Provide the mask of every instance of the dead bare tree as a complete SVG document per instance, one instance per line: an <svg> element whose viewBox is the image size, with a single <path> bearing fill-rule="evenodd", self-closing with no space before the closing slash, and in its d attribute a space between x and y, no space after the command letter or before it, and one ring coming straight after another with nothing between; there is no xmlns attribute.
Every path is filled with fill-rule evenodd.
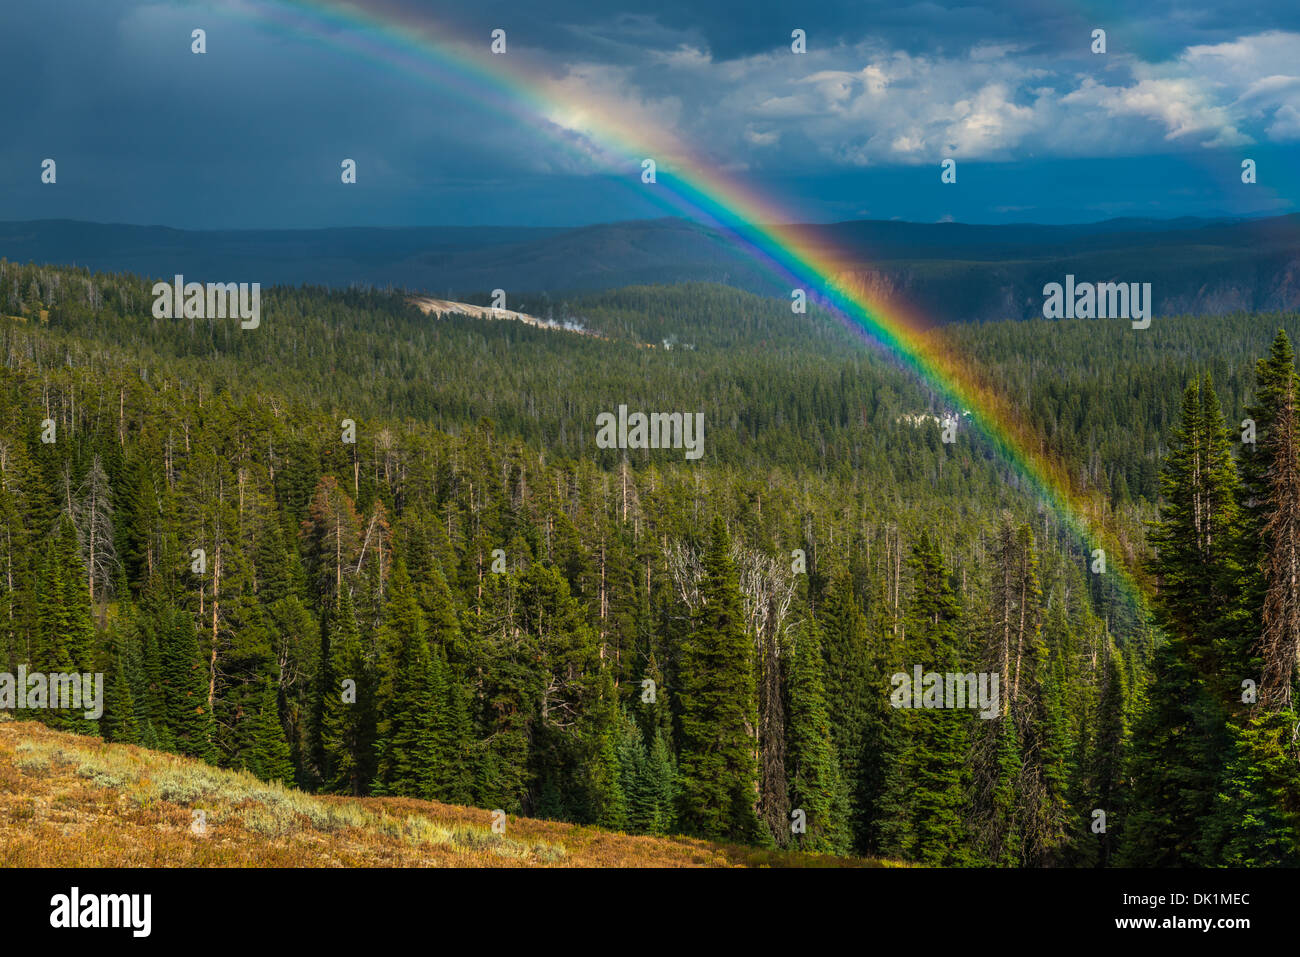
<svg viewBox="0 0 1300 957"><path fill-rule="evenodd" d="M758 812L779 842L789 835L789 790L786 772L785 662L783 653L795 591L795 579L791 567L777 558L742 548L736 557L742 602L756 646L758 710L759 786Z"/></svg>
<svg viewBox="0 0 1300 957"><path fill-rule="evenodd" d="M675 593L687 610L688 615L694 617L703 605L703 598L700 592L700 584L703 574L703 566L702 559L698 550L681 542L675 541L666 544L664 552L665 563Z"/></svg>
<svg viewBox="0 0 1300 957"><path fill-rule="evenodd" d="M1263 661L1259 698L1260 704L1273 711L1289 708L1292 697L1292 682L1300 644L1300 452L1297 448L1295 396L1292 389L1287 388L1265 443L1271 462L1269 480L1270 513L1265 526L1267 553L1265 570L1266 586L1260 647Z"/></svg>
<svg viewBox="0 0 1300 957"><path fill-rule="evenodd" d="M111 489L99 455L95 455L86 477L75 497L69 496L70 516L76 530L82 559L86 566L89 598L93 605L97 597L104 598L110 594L113 573L117 566L113 528L113 510Z"/></svg>

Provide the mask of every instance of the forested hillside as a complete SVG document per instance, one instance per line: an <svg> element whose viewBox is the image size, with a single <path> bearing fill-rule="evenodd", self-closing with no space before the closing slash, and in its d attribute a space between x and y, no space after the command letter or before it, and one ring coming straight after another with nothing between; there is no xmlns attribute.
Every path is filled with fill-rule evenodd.
<svg viewBox="0 0 1300 957"><path fill-rule="evenodd" d="M1156 619L1116 573L1093 572L1086 549L965 429L948 445L925 414L951 412L827 317L717 286L640 287L560 302L510 301L534 315L581 319L612 342L507 323L427 318L395 294L275 288L263 296L263 322L154 319L146 280L0 263L0 650L10 670L103 671L109 700L102 720L31 710L59 727L168 750L324 792L418 797L653 834L674 833L823 852L876 854L936 864L1069 865L1190 859L1160 836L1196 820L1223 823L1200 859L1223 860L1254 841L1216 801L1250 801L1279 861L1295 852L1282 817L1291 786L1274 761L1257 787L1245 747L1280 755L1295 644L1265 655L1268 721L1223 701L1248 676L1259 621L1288 636L1290 607L1264 574L1285 522L1267 505L1281 451L1243 460L1249 479L1238 482L1227 427L1248 402L1264 436L1277 435L1285 360L1276 356L1263 393L1250 370L1279 326L1294 329L1296 316L1159 321L1141 335L1116 322L1011 323L958 331L954 340L1002 379L1088 488L1111 495L1136 547L1145 548L1145 519L1159 519ZM618 407L704 412L706 455L696 463L675 450L596 449L595 416ZM999 715L890 708L891 675L913 668L1003 675ZM1163 707L1178 682L1197 689L1198 753L1149 752L1192 719ZM1228 403L1227 426L1208 388L1174 408L1186 382L1208 367ZM1185 476L1188 448L1213 448L1215 468ZM1175 784L1191 766L1210 774L1194 800ZM1128 828L1125 822L1157 812L1171 818ZM1200 761L1211 750L1225 762L1218 773ZM1109 363L1105 374L1069 362Z"/></svg>
<svg viewBox="0 0 1300 957"><path fill-rule="evenodd" d="M60 220L0 223L0 254L19 262L74 263L95 269L218 281L234 276L259 276L263 284L392 287L424 291L437 297L460 298L491 289L605 290L650 283L716 282L768 296L788 297L789 288L749 256L726 232L681 218L661 218L562 228L468 227L350 228L287 230L192 230ZM900 297L923 314L947 322L996 321L1042 316L1044 284L1074 273L1082 281L1132 280L1134 263L1141 263L1143 280L1154 282L1156 315L1295 309L1300 300L1295 266L1300 245L1300 217L1294 214L1256 219L1120 219L1071 225L950 223L859 220L796 227L814 257L847 263L852 276L883 295Z"/></svg>

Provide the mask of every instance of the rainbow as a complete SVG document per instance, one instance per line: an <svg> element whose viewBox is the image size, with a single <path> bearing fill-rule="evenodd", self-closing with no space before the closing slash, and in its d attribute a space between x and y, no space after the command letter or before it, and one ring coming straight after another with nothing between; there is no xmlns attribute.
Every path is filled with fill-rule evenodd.
<svg viewBox="0 0 1300 957"><path fill-rule="evenodd" d="M852 283L851 275L861 264L812 241L793 225L794 217L721 166L690 147L672 131L627 112L627 105L584 92L580 103L564 83L510 48L506 55L492 55L488 38L459 39L389 0L367 0L365 6L333 0L256 0L236 15L300 41L315 42L466 97L540 133L574 158L635 169L635 183L664 205L719 227L776 275L887 352L927 384L947 407L969 413L969 420L1036 495L1052 509L1076 535L1085 550L1106 549L1108 572L1116 576L1121 591L1140 602L1150 586L1136 569L1135 550L1121 537L1116 517L1102 493L1081 487L1063 462L1050 454L1009 398L976 367L948 349L930 322L903 303L875 298ZM639 175L643 158L655 159L658 179L642 187Z"/></svg>

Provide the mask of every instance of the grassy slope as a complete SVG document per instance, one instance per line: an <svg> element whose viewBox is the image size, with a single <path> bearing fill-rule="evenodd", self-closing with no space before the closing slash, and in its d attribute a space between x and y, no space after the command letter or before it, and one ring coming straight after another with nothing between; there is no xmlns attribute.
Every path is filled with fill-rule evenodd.
<svg viewBox="0 0 1300 957"><path fill-rule="evenodd" d="M691 839L633 836L570 824L511 817L503 834L492 833L489 811L403 798L351 798L313 795L264 783L247 774L220 770L191 759L54 731L36 722L16 721L0 715L0 866L418 866L423 867L610 866L879 866L886 863L751 849ZM206 832L195 833L195 809L206 812Z"/></svg>

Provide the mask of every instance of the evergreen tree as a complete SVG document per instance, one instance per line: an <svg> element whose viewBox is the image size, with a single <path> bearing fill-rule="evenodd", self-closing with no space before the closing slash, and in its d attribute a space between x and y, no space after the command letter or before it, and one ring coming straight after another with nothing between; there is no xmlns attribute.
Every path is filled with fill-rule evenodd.
<svg viewBox="0 0 1300 957"><path fill-rule="evenodd" d="M1193 381L1184 394L1181 416L1161 478L1160 519L1153 525L1151 538L1157 552L1150 566L1159 578L1160 593L1158 607L1168 630L1183 639L1188 663L1225 696L1238 688L1234 676L1247 666L1240 656L1240 641L1235 635L1243 578L1240 562L1241 532L1237 475L1219 401L1208 376L1202 385Z"/></svg>
<svg viewBox="0 0 1300 957"><path fill-rule="evenodd" d="M845 569L831 575L818 620L825 671L825 699L834 747L840 766L840 777L849 795L849 824L856 847L865 850L869 843L869 824L880 789L879 755L875 752L879 742L880 707L870 697L883 695L871 658L867 634L867 623L854 594L853 579Z"/></svg>
<svg viewBox="0 0 1300 957"><path fill-rule="evenodd" d="M1223 608L1230 606L1240 579L1236 477L1217 399L1207 379L1204 387L1193 381L1184 394L1181 416L1161 478L1161 514L1151 536L1158 550L1151 564L1161 584L1156 605L1170 637L1156 652L1153 668L1154 682L1145 711L1137 720L1129 768L1134 783L1121 864L1166 866L1210 863L1214 851L1206 846L1206 826L1216 807L1223 757L1228 751L1224 669Z"/></svg>
<svg viewBox="0 0 1300 957"><path fill-rule="evenodd" d="M244 767L263 780L292 785L294 776L289 747L281 720L278 702L278 691L268 676L263 680L257 710L251 721L250 744L243 756Z"/></svg>
<svg viewBox="0 0 1300 957"><path fill-rule="evenodd" d="M473 803L473 769L471 761L471 731L465 692L451 665L447 661L444 649L439 645L431 651L429 665L429 691L430 695L432 748L431 764L426 768L424 791L428 797L455 805Z"/></svg>
<svg viewBox="0 0 1300 957"><path fill-rule="evenodd" d="M1018 730L1021 747L1021 776L1017 785L1022 833L1022 860L1025 865L1040 867L1062 863L1070 834L1071 816L1068 793L1070 774L1070 739L1061 692L1061 681L1043 640L1035 633L1027 657L1027 673L1021 677L1031 689L1021 701Z"/></svg>
<svg viewBox="0 0 1300 957"><path fill-rule="evenodd" d="M884 838L887 851L933 865L962 865L974 862L965 818L968 783L967 757L971 730L969 709L922 707L922 688L912 688L913 707L896 709L888 743ZM960 610L940 551L924 531L914 547L911 562L915 588L905 621L907 652L924 671L966 673L968 660L956 628Z"/></svg>
<svg viewBox="0 0 1300 957"><path fill-rule="evenodd" d="M1293 349L1284 330L1279 329L1271 345L1269 355L1256 361L1254 402L1246 407L1247 422L1254 428L1253 442L1243 442L1240 460L1241 493L1244 534L1243 564L1247 572L1247 590L1242 600L1253 618L1244 630L1255 636L1262 631L1262 616L1266 587L1264 566L1269 549L1267 524L1273 511L1273 476L1276 469L1275 454L1280 451L1285 454L1287 444L1285 427L1280 433L1274 427L1276 417L1288 403L1294 403L1296 384Z"/></svg>
<svg viewBox="0 0 1300 957"><path fill-rule="evenodd" d="M76 530L66 514L59 520L41 575L42 588L38 602L38 630L35 644L38 669L51 676L59 674L80 675L92 672L95 655L95 632L86 585L86 573L79 557ZM95 723L83 717L86 709L57 707L55 681L51 677L47 703L48 710L37 712L37 717L65 730L87 733L95 731Z"/></svg>
<svg viewBox="0 0 1300 957"><path fill-rule="evenodd" d="M1104 679L1098 712L1098 725L1092 751L1088 776L1088 792L1092 799L1092 809L1101 809L1107 814L1107 829L1100 833L1092 833L1089 819L1089 836L1096 845L1096 866L1107 866L1111 861L1120 838L1125 806L1123 758L1129 746L1127 678L1121 653L1112 641L1107 641Z"/></svg>
<svg viewBox="0 0 1300 957"><path fill-rule="evenodd" d="M365 793L371 774L371 748L373 743L372 682L349 590L343 589L337 599L328 634L329 664L322 708L322 738L325 761L321 774L328 788L343 793L357 795Z"/></svg>
<svg viewBox="0 0 1300 957"><path fill-rule="evenodd" d="M801 850L845 855L852 847L848 793L841 775L841 765L833 743L822 676L823 664L819 632L815 622L810 620L794 638L788 690L790 702L787 727L790 792L790 806L803 812L806 830L794 838Z"/></svg>
<svg viewBox="0 0 1300 957"><path fill-rule="evenodd" d="M676 806L678 789L677 767L664 731L657 729L652 739L647 755L643 786L649 797L647 805L653 807L654 813L652 821L647 827L648 833L661 835L673 833L677 830Z"/></svg>
<svg viewBox="0 0 1300 957"><path fill-rule="evenodd" d="M679 697L681 748L678 783L679 822L690 832L699 836L745 842L754 840L759 832L756 813L757 775L755 732L757 727L752 640L746 632L735 568L730 557L730 540L721 517L714 519L701 582L702 611L682 650Z"/></svg>
<svg viewBox="0 0 1300 957"><path fill-rule="evenodd" d="M416 599L415 591L403 564L399 562L393 568L383 624L381 647L397 649L396 665L391 677L391 691L386 690L379 727L377 787L380 793L421 797L428 792L428 770L436 761L434 700L430 683L430 657L423 614Z"/></svg>
<svg viewBox="0 0 1300 957"><path fill-rule="evenodd" d="M105 712L102 724L105 740L117 743L141 744L141 736L136 713L136 703L123 652L118 652L113 658L113 669L105 688Z"/></svg>
<svg viewBox="0 0 1300 957"><path fill-rule="evenodd" d="M476 802L512 813L521 811L529 783L531 739L544 691L543 678L537 665L543 656L538 638L520 625L518 609L518 583L507 573L488 575L483 582L482 603L476 630L480 674L477 699L481 746L474 766ZM559 814L560 804L558 799L552 805ZM542 814L542 805L533 810Z"/></svg>
<svg viewBox="0 0 1300 957"><path fill-rule="evenodd" d="M1013 867L1021 864L1023 841L1019 785L1023 777L1020 746L1015 721L1008 716L1000 715L974 729L977 739L973 754L975 786L972 826L976 856L983 861L998 867Z"/></svg>
<svg viewBox="0 0 1300 957"><path fill-rule="evenodd" d="M1300 435L1297 431L1296 379L1289 340L1280 331L1268 359L1260 361L1257 372L1257 404L1251 411L1265 423L1260 448L1246 458L1244 469L1248 537L1256 559L1247 563L1252 583L1251 599L1262 603L1259 614L1248 617L1261 628L1254 655L1262 664L1257 701L1247 714L1236 713L1229 722L1230 750L1219 797L1220 811L1215 833L1222 835L1225 862L1241 866L1300 864L1300 754L1294 730L1298 722L1294 707L1297 655L1300 651Z"/></svg>
<svg viewBox="0 0 1300 957"><path fill-rule="evenodd" d="M1239 726L1235 721L1229 728L1231 743L1213 829L1224 845L1220 860L1224 865L1238 867L1281 866L1294 867L1300 864L1300 750L1294 738L1294 729L1300 722L1300 715L1290 709L1260 709Z"/></svg>
<svg viewBox="0 0 1300 957"><path fill-rule="evenodd" d="M623 713L617 747L617 752L622 788L626 803L627 830L636 833L646 834L653 833L658 814L656 796L648 771L649 758L639 729L632 717Z"/></svg>
<svg viewBox="0 0 1300 957"><path fill-rule="evenodd" d="M208 704L208 687L206 670L199 656L197 631L189 615L181 611L163 610L160 619L159 677L162 702L163 720L168 739L177 753L210 761L216 759L212 740L212 719Z"/></svg>
<svg viewBox="0 0 1300 957"><path fill-rule="evenodd" d="M635 763L629 770L626 758L620 751L625 727L610 672L606 670L601 679L600 699L591 710L587 732L591 755L587 762L589 816L596 825L613 830L624 830L628 823L628 800L625 784L630 770L635 775Z"/></svg>

